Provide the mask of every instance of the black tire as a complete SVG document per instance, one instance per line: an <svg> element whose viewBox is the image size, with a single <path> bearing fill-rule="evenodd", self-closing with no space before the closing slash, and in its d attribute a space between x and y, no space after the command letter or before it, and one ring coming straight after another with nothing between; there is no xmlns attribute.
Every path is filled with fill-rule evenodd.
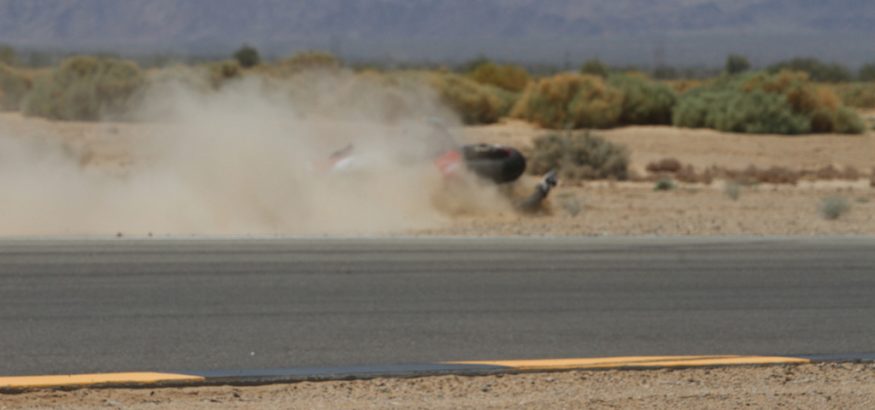
<svg viewBox="0 0 875 410"><path fill-rule="evenodd" d="M497 184L501 184L511 182L517 180L524 172L526 168L526 161L524 156L517 150L507 146L488 144L475 144L462 146L462 151L467 168L480 177L490 180Z"/></svg>

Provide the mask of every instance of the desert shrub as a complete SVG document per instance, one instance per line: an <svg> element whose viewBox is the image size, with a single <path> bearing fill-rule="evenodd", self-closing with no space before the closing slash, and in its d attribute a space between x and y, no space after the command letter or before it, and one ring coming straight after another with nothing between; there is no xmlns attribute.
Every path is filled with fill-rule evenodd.
<svg viewBox="0 0 875 410"><path fill-rule="evenodd" d="M602 78L590 75L560 74L553 77L545 78L529 85L514 107L512 113L514 117L526 119L548 128L605 128L616 126L619 122L623 107L623 93L612 87Z"/></svg>
<svg viewBox="0 0 875 410"><path fill-rule="evenodd" d="M840 97L844 105L858 108L875 109L875 82L862 82L858 83L837 84L833 88Z"/></svg>
<svg viewBox="0 0 875 410"><path fill-rule="evenodd" d="M139 67L133 62L111 58L74 57L66 60L49 75L38 80L25 99L23 108L26 114L64 120L96 120L105 115L121 115L126 111L133 97L145 83L145 77Z"/></svg>
<svg viewBox="0 0 875 410"><path fill-rule="evenodd" d="M583 74L591 75L605 78L609 75L610 71L609 67L598 59L590 59L585 62L582 66L580 72Z"/></svg>
<svg viewBox="0 0 875 410"><path fill-rule="evenodd" d="M307 51L296 54L289 58L279 61L266 68L271 75L286 76L295 74L306 71L332 71L341 68L343 64L338 58L329 53L318 51Z"/></svg>
<svg viewBox="0 0 875 410"><path fill-rule="evenodd" d="M242 68L250 68L258 65L261 60L260 55L257 49L248 45L244 45L233 54L233 58L237 61Z"/></svg>
<svg viewBox="0 0 875 410"><path fill-rule="evenodd" d="M862 66L859 71L858 76L859 81L875 81L875 63L867 63Z"/></svg>
<svg viewBox="0 0 875 410"><path fill-rule="evenodd" d="M524 69L518 66L512 65L501 65L486 61L475 66L468 74L471 78L479 83L494 86L512 92L519 92L523 91L529 82L530 78L528 72Z"/></svg>
<svg viewBox="0 0 875 410"><path fill-rule="evenodd" d="M727 58L725 65L725 73L732 75L739 74L746 71L750 69L750 64L746 57L736 54L730 54Z"/></svg>
<svg viewBox="0 0 875 410"><path fill-rule="evenodd" d="M4 44L0 44L0 64L10 65L14 65L18 62L18 58L15 49L10 46Z"/></svg>
<svg viewBox="0 0 875 410"><path fill-rule="evenodd" d="M583 205L578 197L574 195L570 194L564 194L566 195L561 195L557 198L561 207L565 210L568 215L575 217L580 214L583 210Z"/></svg>
<svg viewBox="0 0 875 410"><path fill-rule="evenodd" d="M782 96L761 92L737 92L730 95L722 111L714 111L709 119L714 129L730 132L752 133L802 134L810 131L809 122L803 115L795 113Z"/></svg>
<svg viewBox="0 0 875 410"><path fill-rule="evenodd" d="M688 79L684 79L680 80L669 80L663 81L660 83L665 84L671 88L677 95L682 94L702 86L703 84L702 80Z"/></svg>
<svg viewBox="0 0 875 410"><path fill-rule="evenodd" d="M859 134L865 132L866 128L866 125L862 118L854 111L846 107L838 107L832 114L831 118L832 122L832 132L844 134Z"/></svg>
<svg viewBox="0 0 875 410"><path fill-rule="evenodd" d="M171 65L158 69L148 70L146 78L149 87L166 85L171 86L184 85L190 89L205 90L209 89L212 80L211 76L221 74L221 69L214 73L210 72L215 66L211 65L206 68L202 66L192 66L180 64L176 65Z"/></svg>
<svg viewBox="0 0 875 410"><path fill-rule="evenodd" d="M795 58L790 60L779 62L769 67L769 71L775 73L782 71L790 71L803 72L808 74L812 80L820 82L844 82L851 81L853 76L848 68L836 63L826 63L814 58Z"/></svg>
<svg viewBox="0 0 875 410"><path fill-rule="evenodd" d="M651 71L652 77L657 79L664 80L675 80L686 77L688 78L689 76L684 75L677 69L673 67L669 66L662 65L655 68Z"/></svg>
<svg viewBox="0 0 875 410"><path fill-rule="evenodd" d="M535 139L533 149L529 159L529 171L534 174L542 174L556 168L564 179L611 179L624 180L628 178L628 169L629 155L625 147L594 135L589 132L581 134L568 133L558 134L554 133Z"/></svg>
<svg viewBox="0 0 875 410"><path fill-rule="evenodd" d="M0 63L0 110L18 110L24 97L31 88L32 82L30 76L17 69L8 66L4 64Z"/></svg>
<svg viewBox="0 0 875 410"><path fill-rule="evenodd" d="M759 168L755 166L750 166L744 169L730 169L719 167L712 167L706 170L706 174L710 174L711 177L717 177L745 185L752 185L762 183L795 185L802 176L802 172L783 167L774 166L769 168Z"/></svg>
<svg viewBox="0 0 875 410"><path fill-rule="evenodd" d="M465 76L451 73L431 73L426 75L428 83L437 91L441 98L451 109L457 113L466 124L486 124L495 122L507 113L515 97L513 94L493 86L478 83Z"/></svg>
<svg viewBox="0 0 875 410"><path fill-rule="evenodd" d="M818 209L821 216L828 220L835 220L839 218L850 210L850 204L848 200L843 197L834 197L827 197L822 200Z"/></svg>
<svg viewBox="0 0 875 410"><path fill-rule="evenodd" d="M234 79L239 78L243 75L243 70L239 63L235 60L225 60L208 64L207 68L208 72L209 82L213 88L219 88L227 82Z"/></svg>
<svg viewBox="0 0 875 410"><path fill-rule="evenodd" d="M626 124L672 124L672 111L677 101L677 95L671 88L664 84L649 80L641 76L621 75L612 75L609 80L609 84L623 93L622 110L619 123Z"/></svg>
<svg viewBox="0 0 875 410"><path fill-rule="evenodd" d="M817 132L861 133L864 129L863 122L856 113L843 107L839 98L830 88L811 83L805 73L783 71L776 74L757 73L736 77L725 77L704 86L683 94L674 110L673 123L678 126L711 128L730 132L796 134Z"/></svg>
<svg viewBox="0 0 875 410"><path fill-rule="evenodd" d="M731 180L724 183L723 189L723 193L730 199L734 201L739 200L741 193L741 184L736 181Z"/></svg>
<svg viewBox="0 0 875 410"><path fill-rule="evenodd" d="M646 171L653 173L675 173L680 171L683 167L682 163L678 160L674 158L664 158L658 161L649 163L646 167Z"/></svg>
<svg viewBox="0 0 875 410"><path fill-rule="evenodd" d="M673 190L677 187L673 179L666 177L658 180L654 185L654 191L668 191Z"/></svg>

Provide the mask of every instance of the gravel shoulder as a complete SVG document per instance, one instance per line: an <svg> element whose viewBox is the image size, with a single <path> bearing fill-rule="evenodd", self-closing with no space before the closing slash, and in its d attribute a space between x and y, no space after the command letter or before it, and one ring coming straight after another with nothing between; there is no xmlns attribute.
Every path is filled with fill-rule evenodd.
<svg viewBox="0 0 875 410"><path fill-rule="evenodd" d="M13 395L0 395L0 408L33 409L63 408L70 409L109 408L142 409L167 408L192 409L211 408L260 409L373 409L396 408L463 409L547 408L586 409L667 409L690 408L729 409L743 408L866 409L875 407L875 364L831 363L753 367L697 368L690 369L579 371L516 374L472 377L442 376L402 379L381 379L350 381L310 382L245 387L225 386L170 389L86 389L70 391L43 390Z"/></svg>

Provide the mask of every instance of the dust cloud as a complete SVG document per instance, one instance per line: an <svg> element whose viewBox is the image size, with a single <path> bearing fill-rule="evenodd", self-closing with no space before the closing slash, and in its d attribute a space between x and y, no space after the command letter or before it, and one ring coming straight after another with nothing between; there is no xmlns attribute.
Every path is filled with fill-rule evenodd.
<svg viewBox="0 0 875 410"><path fill-rule="evenodd" d="M90 141L75 141L50 135L16 135L0 128L0 236L111 235L139 236L282 235L370 235L441 226L455 210L444 209L436 196L446 195L443 179L430 159L457 143L437 122L451 129L459 124L429 88L401 81L391 82L347 72L329 74L305 73L283 82L247 77L214 90L183 80L158 81L143 94L131 121L118 127L137 130L136 136L117 135L125 141L125 166L112 168ZM494 189L468 189L466 203L500 209L504 206ZM329 163L331 152L351 145L354 154L341 171Z"/></svg>

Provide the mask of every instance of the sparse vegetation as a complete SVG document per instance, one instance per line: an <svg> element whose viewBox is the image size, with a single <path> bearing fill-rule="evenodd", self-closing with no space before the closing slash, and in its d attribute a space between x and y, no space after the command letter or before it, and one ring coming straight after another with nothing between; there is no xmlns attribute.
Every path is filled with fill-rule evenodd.
<svg viewBox="0 0 875 410"><path fill-rule="evenodd" d="M281 75L290 75L306 71L322 70L322 71L338 69L342 67L342 62L332 54L320 51L307 51L295 55L289 58L280 61L272 65L270 73Z"/></svg>
<svg viewBox="0 0 875 410"><path fill-rule="evenodd" d="M628 168L629 156L626 148L597 136L587 131L583 133L555 133L537 138L534 142L534 147L529 158L529 171L534 174L542 174L552 169L558 169L561 177L568 179L609 179L624 180L628 178Z"/></svg>
<svg viewBox="0 0 875 410"><path fill-rule="evenodd" d="M596 76L604 78L608 77L610 71L609 67L598 59L592 59L585 61L581 68L581 73L584 74Z"/></svg>
<svg viewBox="0 0 875 410"><path fill-rule="evenodd" d="M750 65L742 55L729 55L726 64L726 73L741 73L709 80L653 80L633 69L612 71L598 59L588 60L581 69L584 74L564 73L533 80L524 68L507 64L497 64L482 57L466 65L462 75L438 69L416 71L394 70L383 71L359 70L354 75L365 76L374 74L385 78L405 76L429 83L466 124L488 124L508 115L554 129L596 129L638 124L667 124L732 132L793 134L816 133L862 133L867 126L857 113L848 107L875 108L875 86L866 82L823 85L812 83L804 72L744 72ZM125 101L145 82L145 75L134 62L108 57L75 57L67 60L39 81L34 72L0 63L0 110L22 109L28 114L60 119L94 120L103 115L116 115L124 110ZM205 80L197 80L198 87L219 88L229 81L244 76L263 76L272 84L291 80L290 87L298 87L292 78L306 71L333 71L342 67L342 62L327 52L309 51L272 63L261 63L257 48L245 45L234 53L234 59L187 66L191 72L206 72ZM802 67L817 73L833 67L808 58L788 61L784 66ZM166 68L148 70L150 79L162 77Z"/></svg>
<svg viewBox="0 0 875 410"><path fill-rule="evenodd" d="M96 120L106 116L123 115L131 99L145 82L144 75L137 65L128 61L111 58L83 57L74 57L66 60L46 77L38 79L24 101L24 112L29 115L64 120Z"/></svg>
<svg viewBox="0 0 875 410"><path fill-rule="evenodd" d="M824 82L847 82L852 80L853 76L848 68L836 63L826 63L814 58L796 58L786 61L780 62L769 67L769 71L773 73L785 71L805 72L813 81Z"/></svg>
<svg viewBox="0 0 875 410"><path fill-rule="evenodd" d="M827 197L822 200L819 207L819 213L824 219L831 220L835 220L839 218L850 210L850 203L845 197L831 196L832 197Z"/></svg>

